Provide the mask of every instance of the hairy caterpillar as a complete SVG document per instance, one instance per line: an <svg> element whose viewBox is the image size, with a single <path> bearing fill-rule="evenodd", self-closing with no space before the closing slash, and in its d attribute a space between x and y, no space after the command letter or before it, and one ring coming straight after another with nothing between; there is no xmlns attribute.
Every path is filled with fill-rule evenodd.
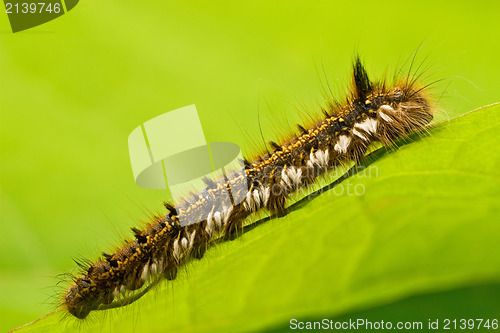
<svg viewBox="0 0 500 333"><path fill-rule="evenodd" d="M247 217L258 210L265 209L278 216L285 213L289 196L301 189L307 188L324 172L350 161L357 163L362 159L371 143L377 141L388 144L413 132L421 130L433 119L432 103L425 93L426 86L419 85L410 73L391 86L385 81L371 81L359 58L354 59L352 92L342 103L331 100L321 110L325 117L309 128L298 125L300 133L280 144L270 141L272 151L251 162L245 159L245 177L231 177L227 180L214 181L206 180L206 189L188 198L178 207L165 203L168 213L163 216L158 216L143 230L132 228L135 238L124 245L113 254L103 254L102 258L94 263L80 265L83 270L81 276L75 278L63 297L63 307L76 317L83 320L92 310L106 309L131 303L151 286L163 278L171 280L176 278L178 268L192 258L202 258L211 240L221 237L228 239L233 238L239 234ZM219 193L229 188L241 188L240 192L233 193L233 197L243 197L242 201L221 202ZM181 226L179 214L191 216L200 223ZM243 183L244 187L232 186Z"/></svg>

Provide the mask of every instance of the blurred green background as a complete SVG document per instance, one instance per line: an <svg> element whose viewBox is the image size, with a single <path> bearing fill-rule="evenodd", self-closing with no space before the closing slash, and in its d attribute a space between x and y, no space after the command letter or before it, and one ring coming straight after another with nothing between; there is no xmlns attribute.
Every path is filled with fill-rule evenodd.
<svg viewBox="0 0 500 333"><path fill-rule="evenodd" d="M350 62L356 50L364 58L370 72L379 75L403 62L421 45L420 60L428 56L428 80L445 79L432 90L439 102L441 120L499 100L498 83L500 68L497 64L500 30L498 23L499 1L427 1L411 2L389 1L247 1L174 1L88 0L81 2L69 13L51 22L13 35L6 14L0 14L0 192L2 239L0 246L0 330L5 331L40 317L54 308L57 275L74 269L72 259L83 256L93 258L102 250L112 249L132 225L140 223L150 211L162 212L161 201L166 198L165 192L141 189L134 184L128 155L127 136L139 124L162 113L187 105L196 104L207 140L236 142L249 153L260 143L257 110L261 110L261 124L266 137L286 129L299 119L295 109L314 108L321 100L321 82L323 74L337 91L342 92L350 72Z"/></svg>

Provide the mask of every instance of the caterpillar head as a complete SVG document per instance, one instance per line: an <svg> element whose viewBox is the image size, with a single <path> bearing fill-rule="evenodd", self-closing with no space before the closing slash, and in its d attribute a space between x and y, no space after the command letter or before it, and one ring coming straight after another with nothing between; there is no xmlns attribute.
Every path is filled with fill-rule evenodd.
<svg viewBox="0 0 500 333"><path fill-rule="evenodd" d="M414 132L418 132L424 130L427 124L431 122L433 118L433 109L430 100L425 91L426 86L420 85L414 78L406 77L401 79L392 88L388 89L385 81L371 82L365 68L362 64L358 56L354 61L353 68L353 78L354 86L352 98L355 104L359 104L368 109L370 113L377 117L378 122L377 139L388 145L398 138L402 137Z"/></svg>

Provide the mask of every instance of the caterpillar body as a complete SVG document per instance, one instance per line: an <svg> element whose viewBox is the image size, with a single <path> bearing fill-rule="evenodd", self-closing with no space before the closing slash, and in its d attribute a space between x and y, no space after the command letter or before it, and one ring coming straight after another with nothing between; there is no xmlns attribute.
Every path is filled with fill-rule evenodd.
<svg viewBox="0 0 500 333"><path fill-rule="evenodd" d="M290 194L309 187L320 174L349 162L359 163L372 142L379 141L386 145L413 132L420 131L433 119L433 107L430 99L426 94L425 86L418 84L416 79L411 77L411 73L390 85L385 80L371 81L360 59L356 57L353 63L353 80L351 93L342 103L331 100L321 110L325 117L309 128L298 125L299 133L281 144L270 142L272 151L252 161L244 161L245 177L235 177L218 181L206 180L206 188L175 207L166 203L167 215L158 216L142 230L132 228L134 238L112 254L104 253L99 261L81 265L83 271L80 276L76 276L62 298L62 306L79 319L86 318L91 311L121 306L131 303L134 298L130 296L165 278L169 280L175 279L179 268L191 258L202 258L210 242L220 236L230 240L240 233L248 216L262 209L277 215L285 214ZM222 202L217 199L219 192L233 186L229 182L244 183L243 192L232 195L244 197L241 202ZM179 223L179 214L191 214L201 222L184 226Z"/></svg>

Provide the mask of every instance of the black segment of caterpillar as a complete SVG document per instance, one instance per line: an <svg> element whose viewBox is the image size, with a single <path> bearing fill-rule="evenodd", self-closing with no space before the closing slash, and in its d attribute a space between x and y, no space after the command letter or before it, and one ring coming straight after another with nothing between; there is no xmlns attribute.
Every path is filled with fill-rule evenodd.
<svg viewBox="0 0 500 333"><path fill-rule="evenodd" d="M353 63L353 80L351 92L343 103L328 101L326 106L321 108L325 117L309 128L298 126L300 133L280 144L271 142L272 151L251 162L244 160L245 176L231 177L216 181L206 180L206 188L175 207L165 203L168 213L164 216L157 216L142 230L132 228L135 238L127 243L113 254L104 254L99 261L84 265L82 275L74 277L62 300L62 306L77 318L84 319L92 310L105 309L130 304L135 299L125 295L142 290L164 278L170 280L175 279L179 268L191 258L202 258L211 240L223 237L227 239L236 237L242 229L246 218L260 209L265 209L273 214L280 215L285 213L289 196L301 189L309 187L319 175L348 162L358 163L363 157L372 141L379 141L386 145L413 132L422 130L433 119L432 104L423 85L418 84L410 74L389 86L384 80L370 82L366 70L357 56ZM217 198L219 192L233 187L238 183L245 183L244 188L232 196L244 198L240 201L220 202ZM200 222L184 226L179 223L179 214L190 216Z"/></svg>

